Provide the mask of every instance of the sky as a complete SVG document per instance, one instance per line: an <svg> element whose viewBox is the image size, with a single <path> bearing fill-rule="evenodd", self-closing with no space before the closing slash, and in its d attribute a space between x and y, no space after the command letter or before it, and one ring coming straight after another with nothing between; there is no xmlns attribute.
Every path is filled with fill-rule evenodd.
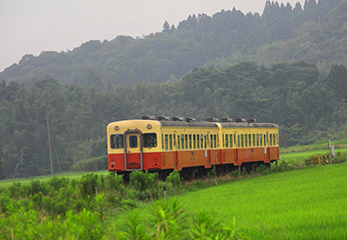
<svg viewBox="0 0 347 240"><path fill-rule="evenodd" d="M142 37L151 33L161 32L164 22L168 21L170 25L174 24L177 28L178 23L193 14L205 13L210 16L222 10L230 10L234 7L245 14L249 12L262 14L266 0L173 0L169 1L161 0L1 0L0 5L0 72L14 63L18 63L25 54L32 54L37 57L42 51L55 51L59 52L71 50L90 40L111 40L120 35L128 35L134 37ZM296 2L303 4L305 0L288 0L284 1L278 0L279 4L288 2L294 7Z"/></svg>

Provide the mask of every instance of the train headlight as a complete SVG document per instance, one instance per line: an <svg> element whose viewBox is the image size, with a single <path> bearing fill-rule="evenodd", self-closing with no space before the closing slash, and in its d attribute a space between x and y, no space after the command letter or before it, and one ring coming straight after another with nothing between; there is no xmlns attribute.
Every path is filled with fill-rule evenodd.
<svg viewBox="0 0 347 240"><path fill-rule="evenodd" d="M151 129L152 127L149 123L147 126L148 129Z"/></svg>
<svg viewBox="0 0 347 240"><path fill-rule="evenodd" d="M119 128L116 124L115 129L117 132L119 129Z"/></svg>

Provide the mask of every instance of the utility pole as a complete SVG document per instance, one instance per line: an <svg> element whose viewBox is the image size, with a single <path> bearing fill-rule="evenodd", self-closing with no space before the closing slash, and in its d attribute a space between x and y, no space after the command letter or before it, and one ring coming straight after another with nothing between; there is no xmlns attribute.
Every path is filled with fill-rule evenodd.
<svg viewBox="0 0 347 240"><path fill-rule="evenodd" d="M50 165L51 171L51 175L53 175L54 174L53 165L52 157L51 144L50 130L49 126L49 122L48 118L46 118L47 126L48 137L49 149Z"/></svg>

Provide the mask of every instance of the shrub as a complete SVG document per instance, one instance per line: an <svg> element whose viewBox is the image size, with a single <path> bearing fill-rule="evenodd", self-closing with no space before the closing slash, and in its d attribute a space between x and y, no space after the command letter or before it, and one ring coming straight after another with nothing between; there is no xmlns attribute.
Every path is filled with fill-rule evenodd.
<svg viewBox="0 0 347 240"><path fill-rule="evenodd" d="M81 192L85 198L88 195L93 196L96 194L98 185L98 175L91 173L90 174L84 175L83 175L81 180L80 182L81 188Z"/></svg>
<svg viewBox="0 0 347 240"><path fill-rule="evenodd" d="M64 187L67 187L69 184L69 180L68 178L60 177L62 178L54 177L50 179L46 183L54 188L54 190L58 190Z"/></svg>
<svg viewBox="0 0 347 240"><path fill-rule="evenodd" d="M96 171L107 170L108 163L108 159L106 154L105 156L102 156L94 158L88 159L89 160L80 161L73 165L71 168L72 171L86 171L84 172Z"/></svg>
<svg viewBox="0 0 347 240"><path fill-rule="evenodd" d="M143 200L158 199L158 191L157 187L158 179L158 173L148 173L148 171L144 172L140 171L135 171L130 174L130 179L129 183L137 192L137 197L139 200Z"/></svg>
<svg viewBox="0 0 347 240"><path fill-rule="evenodd" d="M178 171L176 169L175 171L171 172L167 178L166 177L166 182L169 183L171 183L174 188L179 189L181 186L181 180L182 180Z"/></svg>

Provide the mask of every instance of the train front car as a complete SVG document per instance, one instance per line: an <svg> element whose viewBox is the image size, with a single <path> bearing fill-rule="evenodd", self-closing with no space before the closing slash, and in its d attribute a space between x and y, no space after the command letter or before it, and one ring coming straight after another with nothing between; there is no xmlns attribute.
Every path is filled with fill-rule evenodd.
<svg viewBox="0 0 347 240"><path fill-rule="evenodd" d="M158 121L148 120L128 120L124 121L112 122L107 127L107 138L108 160L108 171L127 175L131 172L145 170L153 171L161 169L161 149L159 146L158 142L161 142L161 125Z"/></svg>

